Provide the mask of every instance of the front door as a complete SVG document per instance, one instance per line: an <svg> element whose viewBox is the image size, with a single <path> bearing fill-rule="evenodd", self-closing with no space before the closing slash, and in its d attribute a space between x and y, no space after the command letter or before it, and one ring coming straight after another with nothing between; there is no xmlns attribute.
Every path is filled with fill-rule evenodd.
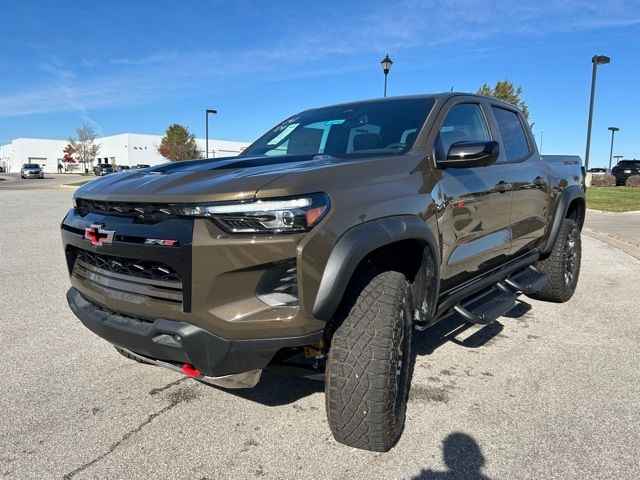
<svg viewBox="0 0 640 480"><path fill-rule="evenodd" d="M443 292L507 261L511 244L510 220L512 193L505 178L504 165L495 164L483 167L435 169L439 177L437 197L440 204L439 226L442 239L442 288ZM458 142L498 140L498 136L491 129L487 120L487 105L462 99L445 106L440 116L440 126L433 141L434 155L436 160L445 158L451 145Z"/></svg>

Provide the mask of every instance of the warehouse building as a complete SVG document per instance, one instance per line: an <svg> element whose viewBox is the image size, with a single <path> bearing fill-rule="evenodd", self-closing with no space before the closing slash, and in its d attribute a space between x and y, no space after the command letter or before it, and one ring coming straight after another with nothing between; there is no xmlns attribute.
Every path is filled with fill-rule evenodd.
<svg viewBox="0 0 640 480"><path fill-rule="evenodd" d="M95 143L99 145L99 150L94 163L109 163L115 165L133 166L138 164L153 165L168 162L158 153L157 148L161 142L162 136L141 134L126 133L96 138ZM36 163L42 165L46 172L55 173L58 168L58 164L62 163L63 151L68 144L68 140L57 140L26 138L16 138L10 144L0 145L0 164L7 172L19 172L22 165L26 163ZM250 143L244 142L209 139L209 158L232 156L238 155ZM205 139L195 139L204 157ZM79 171L80 165L69 165L75 171Z"/></svg>

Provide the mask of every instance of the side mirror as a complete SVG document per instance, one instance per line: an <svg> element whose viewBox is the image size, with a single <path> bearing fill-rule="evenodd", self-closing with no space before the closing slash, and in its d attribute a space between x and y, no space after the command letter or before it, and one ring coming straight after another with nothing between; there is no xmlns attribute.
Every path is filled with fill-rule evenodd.
<svg viewBox="0 0 640 480"><path fill-rule="evenodd" d="M437 161L438 167L443 169L448 168L466 168L487 166L495 163L499 156L499 143L495 141L480 142L470 141L453 143L450 148L446 159Z"/></svg>

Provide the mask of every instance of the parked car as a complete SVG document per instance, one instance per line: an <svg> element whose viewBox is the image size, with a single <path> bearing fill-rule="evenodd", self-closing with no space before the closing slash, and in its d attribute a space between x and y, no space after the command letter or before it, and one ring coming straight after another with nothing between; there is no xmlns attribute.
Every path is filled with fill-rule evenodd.
<svg viewBox="0 0 640 480"><path fill-rule="evenodd" d="M113 165L106 163L101 163L99 164L98 164L93 167L93 171L94 175L98 176L102 176L106 175L115 171Z"/></svg>
<svg viewBox="0 0 640 480"><path fill-rule="evenodd" d="M624 186L628 178L633 175L640 175L640 160L632 159L634 160L621 160L617 165L612 168L612 173L616 178L616 186Z"/></svg>
<svg viewBox="0 0 640 480"><path fill-rule="evenodd" d="M26 178L37 178L44 179L44 172L42 168L39 164L23 164L21 171L21 178L25 179Z"/></svg>
<svg viewBox="0 0 640 480"><path fill-rule="evenodd" d="M609 168L594 167L589 169L588 172L592 174L593 177L602 176L602 175L611 174L611 170L607 169Z"/></svg>
<svg viewBox="0 0 640 480"><path fill-rule="evenodd" d="M489 324L513 308L520 294L551 302L567 302L573 295L580 275L582 226L585 214L584 176L579 156L540 156L526 118L511 104L476 95L449 93L370 100L308 110L281 122L235 157L176 162L156 166L143 173L96 180L76 190L73 207L62 221L61 233L72 286L67 294L68 305L85 326L111 343L127 358L171 369L205 382L229 388L255 387L265 367L325 380L328 425L339 443L382 452L394 447L403 430L408 395L412 328L424 329L453 316L481 325Z"/></svg>
<svg viewBox="0 0 640 480"><path fill-rule="evenodd" d="M137 164L132 166L131 165L131 169L137 169L150 168L150 165L146 164Z"/></svg>
<svg viewBox="0 0 640 480"><path fill-rule="evenodd" d="M0 173L5 173L5 168L2 166L0 166Z"/></svg>
<svg viewBox="0 0 640 480"><path fill-rule="evenodd" d="M116 171L120 172L122 171L126 171L130 169L131 168L127 165L119 165L117 166L116 167Z"/></svg>

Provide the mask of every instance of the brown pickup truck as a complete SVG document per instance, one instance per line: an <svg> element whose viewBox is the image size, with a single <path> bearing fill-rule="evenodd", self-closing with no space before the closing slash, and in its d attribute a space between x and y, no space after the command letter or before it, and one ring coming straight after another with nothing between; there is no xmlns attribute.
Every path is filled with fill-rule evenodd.
<svg viewBox="0 0 640 480"><path fill-rule="evenodd" d="M132 360L168 367L201 381L225 387L252 387L265 367L325 380L328 421L336 440L348 445L382 452L394 447L403 430L409 383L412 328L424 329L453 314L475 324L488 324L512 309L521 293L545 301L564 302L572 297L578 280L581 254L580 232L585 214L583 171L579 157L540 156L527 121L515 107L495 99L466 94L448 93L368 100L308 110L284 120L247 148L239 157L167 163L146 169L111 174L77 189L73 207L62 222L62 238L72 286L67 295L71 309L86 326Z"/></svg>

